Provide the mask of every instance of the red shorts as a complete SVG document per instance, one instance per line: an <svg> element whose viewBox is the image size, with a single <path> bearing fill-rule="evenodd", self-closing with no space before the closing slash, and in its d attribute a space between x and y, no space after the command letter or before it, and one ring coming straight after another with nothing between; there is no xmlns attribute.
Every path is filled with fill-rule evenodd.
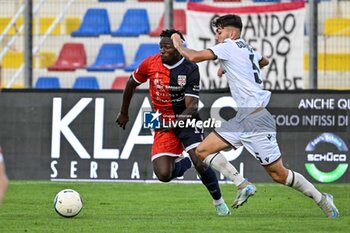
<svg viewBox="0 0 350 233"><path fill-rule="evenodd" d="M164 132L165 131L155 131L154 140L154 142L152 148L152 160L153 160L164 155L169 156L179 157L182 153L184 150L184 148L180 140L175 134L172 130Z"/></svg>
<svg viewBox="0 0 350 233"><path fill-rule="evenodd" d="M186 127L188 128L175 128L169 131L155 131L153 147L152 148L152 160L162 156L166 156L179 157L185 149L186 153L187 152L197 147L203 139L203 129L198 130L198 128Z"/></svg>

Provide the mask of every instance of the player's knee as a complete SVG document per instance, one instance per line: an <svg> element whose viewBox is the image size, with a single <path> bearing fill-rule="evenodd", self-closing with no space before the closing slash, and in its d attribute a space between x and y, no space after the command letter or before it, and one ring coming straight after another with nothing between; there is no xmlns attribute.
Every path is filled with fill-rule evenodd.
<svg viewBox="0 0 350 233"><path fill-rule="evenodd" d="M163 170L164 171L155 171L155 173L159 181L164 182L170 182L172 180L171 173Z"/></svg>
<svg viewBox="0 0 350 233"><path fill-rule="evenodd" d="M200 159L202 161L206 158L207 154L205 149L200 145L196 148L195 152L196 154Z"/></svg>

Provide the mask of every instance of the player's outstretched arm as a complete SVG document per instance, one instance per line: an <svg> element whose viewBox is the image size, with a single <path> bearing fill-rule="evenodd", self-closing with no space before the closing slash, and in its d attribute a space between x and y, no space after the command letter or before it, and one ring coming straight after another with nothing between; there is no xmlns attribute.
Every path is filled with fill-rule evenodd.
<svg viewBox="0 0 350 233"><path fill-rule="evenodd" d="M124 89L122 101L122 105L120 110L117 116L116 121L117 124L124 129L126 125L129 120L128 111L130 104L132 98L134 94L136 88L139 84L130 76L129 80L127 81L126 88Z"/></svg>
<svg viewBox="0 0 350 233"><path fill-rule="evenodd" d="M202 50L199 51L183 47L182 45L183 41L182 40L178 34L174 33L171 37L171 38L173 42L174 46L182 56L186 58L186 59L196 63L208 60L212 60L216 59L215 55L209 50L206 49Z"/></svg>

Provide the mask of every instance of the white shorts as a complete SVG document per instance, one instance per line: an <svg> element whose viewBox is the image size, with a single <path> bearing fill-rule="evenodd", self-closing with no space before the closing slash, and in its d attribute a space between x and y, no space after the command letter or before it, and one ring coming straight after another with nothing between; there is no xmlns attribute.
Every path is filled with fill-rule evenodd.
<svg viewBox="0 0 350 233"><path fill-rule="evenodd" d="M0 152L0 163L3 162L4 158L3 160L3 156Z"/></svg>
<svg viewBox="0 0 350 233"><path fill-rule="evenodd" d="M248 116L241 121L240 122L233 118L226 122L223 122L220 128L216 128L215 130L217 134L234 147L237 148L243 146L263 165L268 165L278 160L281 155L278 144L276 138L276 127L275 120L269 112L265 109L260 111L252 114Z"/></svg>

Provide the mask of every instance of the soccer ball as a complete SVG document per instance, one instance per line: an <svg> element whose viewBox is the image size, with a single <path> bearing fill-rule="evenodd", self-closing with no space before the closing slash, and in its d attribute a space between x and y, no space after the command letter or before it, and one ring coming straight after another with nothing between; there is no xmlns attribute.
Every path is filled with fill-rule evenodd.
<svg viewBox="0 0 350 233"><path fill-rule="evenodd" d="M82 208L83 204L83 203L82 199L80 195L77 191L70 189L64 189L57 193L57 194L54 199L54 207L57 213L62 216L65 217L73 217L77 215L78 215Z"/></svg>

